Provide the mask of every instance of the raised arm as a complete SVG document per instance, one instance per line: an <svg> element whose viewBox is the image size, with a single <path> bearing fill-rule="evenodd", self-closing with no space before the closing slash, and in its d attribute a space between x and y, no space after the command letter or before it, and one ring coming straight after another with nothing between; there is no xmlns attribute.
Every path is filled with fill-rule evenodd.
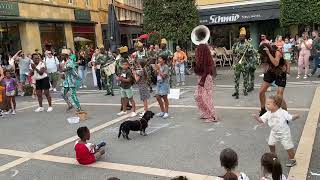
<svg viewBox="0 0 320 180"><path fill-rule="evenodd" d="M278 66L280 61L281 56L282 56L280 52L278 51L276 51L275 56L274 58L273 56L268 49L268 48L263 49L265 50L271 62L274 66Z"/></svg>

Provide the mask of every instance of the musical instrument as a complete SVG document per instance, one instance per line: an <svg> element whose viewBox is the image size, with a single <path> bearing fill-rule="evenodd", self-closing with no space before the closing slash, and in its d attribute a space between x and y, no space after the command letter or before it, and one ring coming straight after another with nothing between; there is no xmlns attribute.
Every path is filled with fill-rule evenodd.
<svg viewBox="0 0 320 180"><path fill-rule="evenodd" d="M241 65L243 62L244 56L245 56L247 52L250 47L251 44L252 46L251 42L252 44L252 39L251 38L245 41L246 48L242 56L238 62L233 65L235 66L239 64Z"/></svg>
<svg viewBox="0 0 320 180"><path fill-rule="evenodd" d="M192 32L191 34L191 38L192 42L196 45L205 44L207 44L210 38L210 31L208 27L203 25L198 25L200 26L195 27Z"/></svg>
<svg viewBox="0 0 320 180"><path fill-rule="evenodd" d="M113 74L115 74L115 69L116 63L114 60L113 62L107 63L101 67L101 68L105 75L109 76Z"/></svg>

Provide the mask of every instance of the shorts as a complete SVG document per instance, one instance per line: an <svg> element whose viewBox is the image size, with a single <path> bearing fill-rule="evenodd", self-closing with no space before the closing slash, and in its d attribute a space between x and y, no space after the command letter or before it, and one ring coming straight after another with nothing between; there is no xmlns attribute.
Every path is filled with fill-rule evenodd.
<svg viewBox="0 0 320 180"><path fill-rule="evenodd" d="M121 97L124 98L129 98L129 99L133 97L133 92L132 87L128 89L126 89L120 88Z"/></svg>
<svg viewBox="0 0 320 180"><path fill-rule="evenodd" d="M293 142L292 141L291 134L290 130L287 132L282 134L278 134L272 131L271 130L268 142L268 145L270 146L274 146L278 143L276 142L281 142L281 143L286 151L287 150L294 148Z"/></svg>
<svg viewBox="0 0 320 180"><path fill-rule="evenodd" d="M291 61L291 53L284 53L284 59L288 61Z"/></svg>
<svg viewBox="0 0 320 180"><path fill-rule="evenodd" d="M50 88L50 86L49 77L46 77L46 78L38 80L36 80L36 90L49 90Z"/></svg>
<svg viewBox="0 0 320 180"><path fill-rule="evenodd" d="M59 79L59 73L58 72L54 72L52 73L48 73L49 80L52 81L58 81Z"/></svg>
<svg viewBox="0 0 320 180"><path fill-rule="evenodd" d="M158 82L156 86L156 95L162 96L166 96L168 95L170 90L169 83L160 83Z"/></svg>
<svg viewBox="0 0 320 180"><path fill-rule="evenodd" d="M20 74L19 78L20 76L20 79L19 79L21 83L25 83L28 77L28 75L24 74Z"/></svg>
<svg viewBox="0 0 320 180"><path fill-rule="evenodd" d="M268 71L265 74L264 72L264 76L263 80L266 82L271 84L271 83L275 82L276 85L280 87L285 87L286 85L286 78L287 80L286 72L283 72L279 75L275 74L274 72Z"/></svg>
<svg viewBox="0 0 320 180"><path fill-rule="evenodd" d="M16 92L15 90L11 90L13 91L8 91L6 92L6 96L10 97L15 96Z"/></svg>

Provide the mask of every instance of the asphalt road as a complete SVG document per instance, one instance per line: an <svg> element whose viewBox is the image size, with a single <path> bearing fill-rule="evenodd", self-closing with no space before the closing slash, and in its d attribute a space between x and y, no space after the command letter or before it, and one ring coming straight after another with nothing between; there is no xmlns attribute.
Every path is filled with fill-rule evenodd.
<svg viewBox="0 0 320 180"><path fill-rule="evenodd" d="M258 88L263 79L257 76L256 81L256 89L246 97L241 95L239 101L230 97L233 92L233 73L226 68L221 70L215 82L214 95L214 101L220 122L207 124L198 119L198 112L193 99L195 76L187 76L187 85L181 89L182 93L180 100L170 100L170 118L165 120L156 117L151 121L150 126L147 130L148 136L144 137L134 132L130 133L131 141L117 138L118 128L122 120L112 124L114 120L118 118L116 114L119 110L120 97L118 91L114 97L106 96L101 92L96 92L92 88L80 90L79 95L83 107L89 114L89 120L74 125L68 124L67 119L75 114L64 112L65 106L58 93L54 95L56 101L53 113L33 113L36 103L29 97L17 97L19 111L16 116L8 116L1 119L0 131L2 135L0 139L0 149L6 149L33 153L47 147L76 135L76 129L81 126L87 126L92 129L109 121L110 125L91 134L91 142L107 141L107 155L101 161L114 163L179 171L214 176L223 175L223 170L220 166L219 155L222 150L228 147L233 148L239 155L239 171L245 172L251 179L258 179L261 173L260 158L264 152L268 152L267 139L269 135L268 125L260 126L251 118L251 113L258 113ZM161 180L170 178L146 173L136 173L127 169L114 170L106 168L88 167L65 163L32 159L1 172L0 179L25 180L69 180L88 179L103 180L113 176L118 177L122 180L145 180L154 179ZM316 88L320 82L317 78L311 78L305 81L296 79L292 76L289 80L285 95L289 108L294 108L289 112L301 114L301 118L290 125L294 144L298 145L313 97ZM69 142L55 148L44 154L62 157L74 158L74 141ZM314 173L320 173L319 162L320 162L319 149L320 136L318 131L315 143L310 170ZM18 156L0 155L0 171L2 166L19 158ZM279 144L277 151L283 165L287 160L287 154ZM150 108L155 112L160 111L156 104ZM310 175L310 180L320 179L320 176ZM135 92L136 102L141 105L137 92ZM289 169L284 166L284 174L288 173ZM276 93L274 91L267 94Z"/></svg>

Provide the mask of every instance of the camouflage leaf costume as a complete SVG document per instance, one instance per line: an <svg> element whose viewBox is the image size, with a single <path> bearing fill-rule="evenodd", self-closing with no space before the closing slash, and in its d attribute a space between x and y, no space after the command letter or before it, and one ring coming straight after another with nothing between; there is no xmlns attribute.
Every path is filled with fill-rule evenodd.
<svg viewBox="0 0 320 180"><path fill-rule="evenodd" d="M254 87L254 73L256 69L257 61L257 52L253 47L251 43L247 41L243 42L238 42L234 44L232 48L233 52L233 53L237 55L238 61L243 57L241 65L239 62L234 65L234 75L235 89L235 93L232 95L235 96L238 100L239 96L239 83L241 74L242 74L244 83L244 92L243 90L245 97L248 93L248 92L252 91Z"/></svg>
<svg viewBox="0 0 320 180"><path fill-rule="evenodd" d="M99 54L96 59L96 64L100 64L101 66L101 72L100 70L101 75L101 79L103 83L104 89L106 89L108 94L113 94L113 84L114 74L107 76L103 70L104 65L110 64L113 61L111 57L110 57L106 54Z"/></svg>

